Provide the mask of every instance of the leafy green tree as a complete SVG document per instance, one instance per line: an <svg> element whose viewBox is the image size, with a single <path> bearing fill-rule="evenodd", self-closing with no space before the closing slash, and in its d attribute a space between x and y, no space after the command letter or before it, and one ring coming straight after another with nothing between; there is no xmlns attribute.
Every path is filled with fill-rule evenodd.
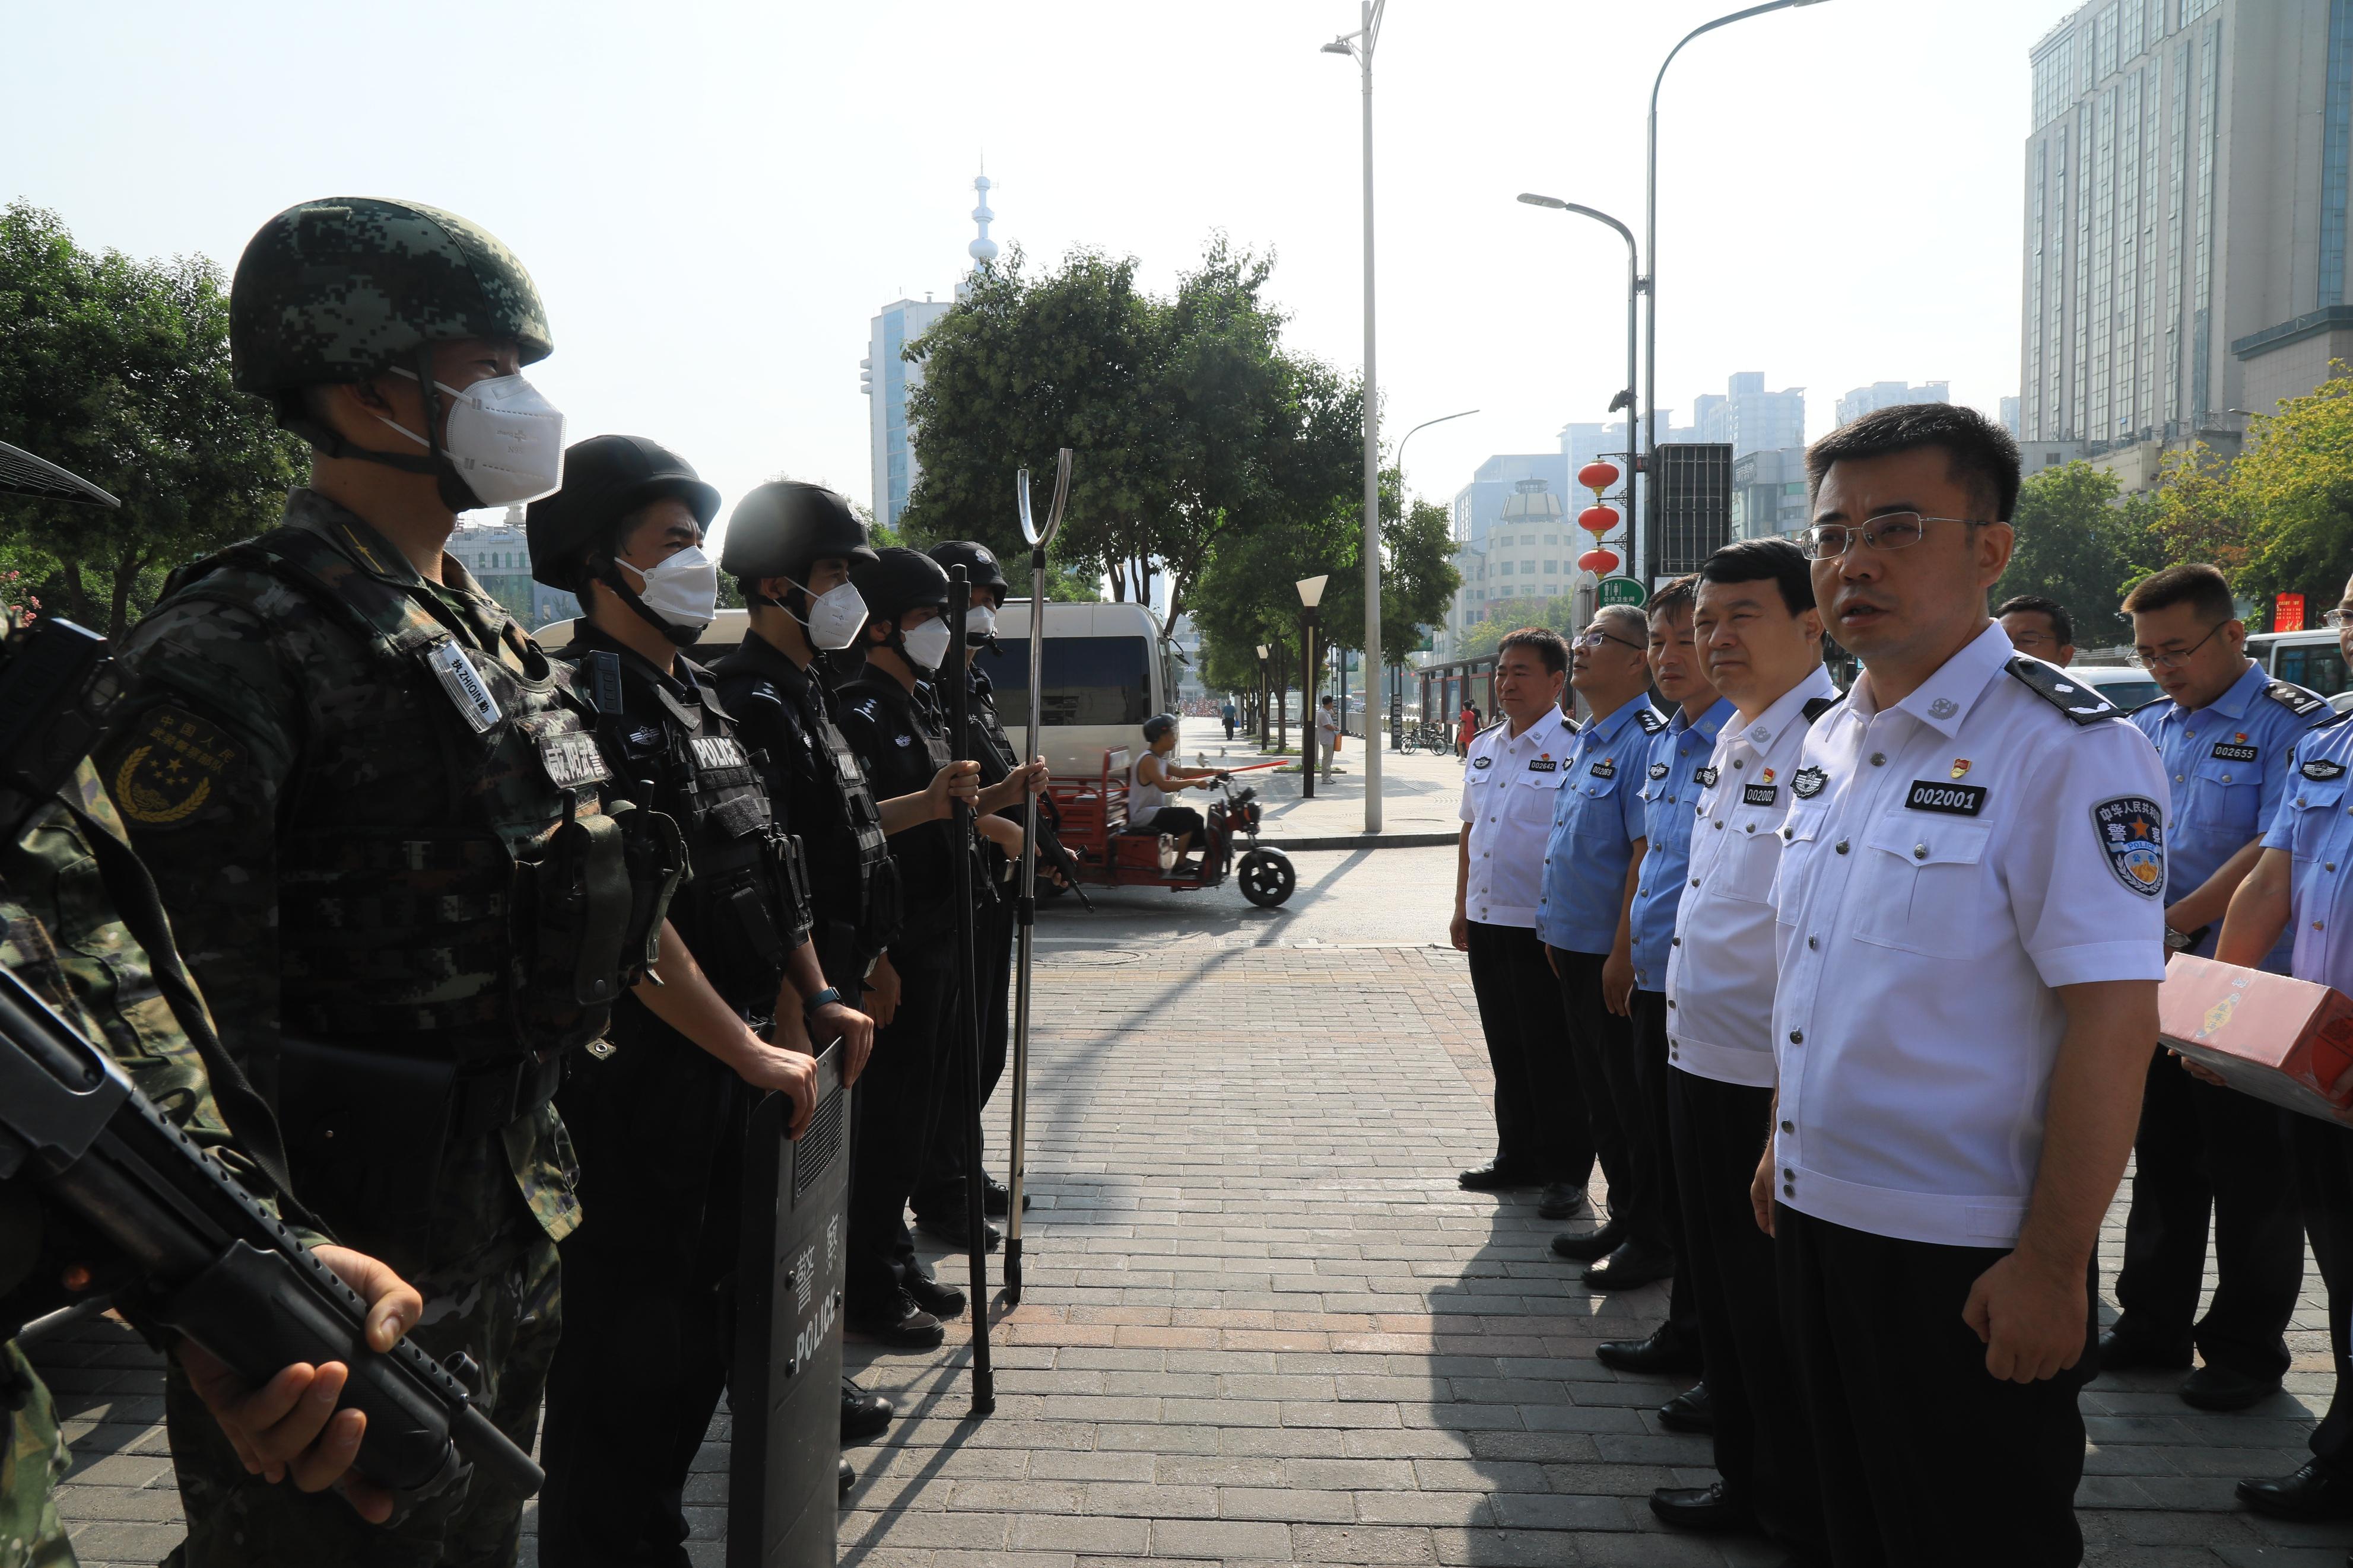
<svg viewBox="0 0 2353 1568"><path fill-rule="evenodd" d="M2078 643L2090 647L2119 641L2118 606L2127 584L2142 573L2136 563L2147 556L2151 506L2144 500L2120 504L2117 476L2081 461L2038 472L2023 481L2014 519L2018 541L2009 566L1992 591L1994 604L2018 595L2038 595L2058 601L2074 620Z"/></svg>
<svg viewBox="0 0 2353 1568"><path fill-rule="evenodd" d="M1488 604L1481 619L1463 631L1455 658L1480 658L1493 653L1509 632L1529 626L1546 627L1570 637L1582 628L1575 625L1575 599L1566 595L1559 596L1518 598Z"/></svg>
<svg viewBox="0 0 2353 1568"><path fill-rule="evenodd" d="M56 214L18 202L0 212L0 437L79 472L121 500L116 510L12 498L0 500L0 552L46 588L47 608L120 637L152 601L167 569L270 526L303 458L301 443L278 430L263 404L230 387L227 294L220 268L201 256L147 262L79 248Z"/></svg>
<svg viewBox="0 0 2353 1568"><path fill-rule="evenodd" d="M2332 365L2332 378L2306 396L2282 400L2273 416L2255 422L2243 452L2232 467L2220 497L2228 515L2242 523L2246 559L2232 574L2234 588L2267 607L2278 592L2302 593L2315 604L2334 603L2353 566L2353 374L2340 363Z"/></svg>

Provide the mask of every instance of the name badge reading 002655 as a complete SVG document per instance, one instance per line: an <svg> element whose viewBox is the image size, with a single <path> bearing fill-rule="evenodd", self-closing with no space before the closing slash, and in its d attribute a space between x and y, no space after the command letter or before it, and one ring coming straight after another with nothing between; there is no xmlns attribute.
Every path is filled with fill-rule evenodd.
<svg viewBox="0 0 2353 1568"><path fill-rule="evenodd" d="M503 715L500 706L458 642L452 639L437 643L425 657L454 706L476 734L484 733L501 722Z"/></svg>

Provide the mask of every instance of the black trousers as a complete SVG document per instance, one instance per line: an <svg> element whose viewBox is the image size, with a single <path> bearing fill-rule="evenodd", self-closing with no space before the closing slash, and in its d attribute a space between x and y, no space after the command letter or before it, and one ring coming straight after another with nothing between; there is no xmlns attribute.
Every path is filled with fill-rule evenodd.
<svg viewBox="0 0 2353 1568"><path fill-rule="evenodd" d="M1609 1223L1621 1228L1624 1240L1662 1247L1670 1246L1660 1196L1663 1148L1651 1136L1649 1115L1638 1076L1631 1020L1610 1012L1603 999L1602 973L1605 955L1550 949L1569 1033L1572 1058L1588 1105L1594 1146L1609 1185Z"/></svg>
<svg viewBox="0 0 2353 1568"><path fill-rule="evenodd" d="M917 1215L964 1217L969 1121L964 1026L959 1013L944 1045L942 1112L912 1205ZM1013 975L1016 914L1009 887L1003 902L979 916L976 931L976 963L980 991L981 1100L984 1108L994 1095L1008 1065L1010 1031L1009 1003Z"/></svg>
<svg viewBox="0 0 2353 1568"><path fill-rule="evenodd" d="M1749 1192L1768 1125L1774 1090L1725 1083L1670 1068L1669 1095L1673 1161L1684 1226L1678 1279L1687 1271L1715 1421L1715 1464L1729 1491L1747 1501L1769 1533L1801 1558L1818 1557L1822 1550L1821 1503L1810 1430L1781 1326L1774 1241L1756 1224Z"/></svg>
<svg viewBox="0 0 2353 1568"><path fill-rule="evenodd" d="M1841 1568L2073 1568L2084 1552L2073 1500L2084 1469L2085 1433L2077 1394L2096 1370L2097 1293L2087 1269L2084 1351L2075 1366L2049 1380L2024 1384L1995 1379L1985 1368L1986 1348L1960 1316L1975 1279L2007 1252L1894 1239L1813 1218L1777 1205L1775 1254L1783 1323L1813 1432L1831 1560Z"/></svg>
<svg viewBox="0 0 2353 1568"><path fill-rule="evenodd" d="M619 1047L608 1060L579 1066L558 1100L580 1159L583 1224L561 1244L565 1321L548 1382L540 1451L547 1479L540 1497L540 1562L548 1568L687 1568L683 1488L724 1387L732 1352L733 1282L740 1235L742 1143L753 1094L728 1068L665 1026L616 1030Z"/></svg>
<svg viewBox="0 0 2353 1568"><path fill-rule="evenodd" d="M855 1122L845 1263L846 1309L851 1315L885 1309L909 1269L919 1268L904 1213L941 1118L945 1088L946 1045L957 994L955 964L948 942L902 944L889 953L902 984L900 1003L891 1024L878 1027L871 1057L852 1097Z"/></svg>
<svg viewBox="0 0 2353 1568"><path fill-rule="evenodd" d="M1671 1129L1671 1077L1677 1076L1667 1061L1667 1010L1664 993L1637 989L1630 995L1632 1045L1636 1081L1646 1119L1645 1130L1650 1147L1655 1150L1662 1232L1676 1255L1676 1267L1671 1280L1667 1322L1676 1336L1689 1342L1697 1339L1699 1328L1685 1235L1685 1217L1680 1195L1680 1181Z"/></svg>
<svg viewBox="0 0 2353 1568"><path fill-rule="evenodd" d="M2308 1442L2312 1453L2339 1473L2353 1475L2353 1131L2316 1118L2291 1113L2292 1139L2298 1173L2304 1223L2326 1287L2327 1318L2336 1381L2329 1411Z"/></svg>
<svg viewBox="0 0 2353 1568"><path fill-rule="evenodd" d="M1545 1182L1564 1182L1581 1189L1589 1184L1595 1159L1586 1102L1575 1070L1557 981L1547 963L1544 945L1531 929L1472 921L1468 925L1469 969L1487 1049L1495 1079L1496 1163Z"/></svg>
<svg viewBox="0 0 2353 1568"><path fill-rule="evenodd" d="M2304 1267L2303 1226L2295 1194L2295 1163L2285 1123L2294 1114L2235 1090L2198 1081L2168 1052L2158 1051L2149 1066L2137 1136L2123 1267L2116 1282L2120 1331L2161 1350L2187 1352L2193 1343L2207 1363L2256 1378L2278 1378L2290 1365L2283 1333L2301 1292ZM2195 1317L2203 1282L2211 1211L2218 1281L2212 1303L2203 1319Z"/></svg>

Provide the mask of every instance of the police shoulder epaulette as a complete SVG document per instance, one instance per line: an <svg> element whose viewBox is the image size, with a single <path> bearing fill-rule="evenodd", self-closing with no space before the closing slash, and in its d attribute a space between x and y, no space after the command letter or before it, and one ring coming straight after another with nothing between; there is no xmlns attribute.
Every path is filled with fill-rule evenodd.
<svg viewBox="0 0 2353 1568"><path fill-rule="evenodd" d="M2107 719L2121 717L2121 710L2089 686L2069 679L2062 669L2042 661L2020 656L2006 662L2006 671L2078 725L2088 726Z"/></svg>
<svg viewBox="0 0 2353 1568"><path fill-rule="evenodd" d="M2344 722L2349 718L2353 718L2353 706L2333 712L2330 717L2324 719L2314 724L2306 733L2327 729Z"/></svg>
<svg viewBox="0 0 2353 1568"><path fill-rule="evenodd" d="M1819 697L1810 700L1802 705L1801 711L1806 722L1809 727L1826 712L1844 700L1844 693L1832 697Z"/></svg>
<svg viewBox="0 0 2353 1568"><path fill-rule="evenodd" d="M2125 710L2128 716L2156 706L2160 703L2172 700L2167 694L2160 692L2156 696L2148 699Z"/></svg>
<svg viewBox="0 0 2353 1568"><path fill-rule="evenodd" d="M1503 725L1506 721L1506 716L1499 716L1475 731L1473 736L1482 735Z"/></svg>
<svg viewBox="0 0 2353 1568"><path fill-rule="evenodd" d="M1646 734L1655 734L1667 727L1668 721L1660 715L1645 702L1635 713L1635 721Z"/></svg>
<svg viewBox="0 0 2353 1568"><path fill-rule="evenodd" d="M2284 707L2299 716L2309 716L2329 706L2327 700L2317 694L2289 682L2275 679L2267 682L2263 695Z"/></svg>

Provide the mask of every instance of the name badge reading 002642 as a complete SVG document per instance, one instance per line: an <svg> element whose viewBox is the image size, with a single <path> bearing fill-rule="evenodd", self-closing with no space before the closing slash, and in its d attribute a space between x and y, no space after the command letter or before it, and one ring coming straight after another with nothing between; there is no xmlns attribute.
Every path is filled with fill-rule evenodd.
<svg viewBox="0 0 2353 1568"><path fill-rule="evenodd" d="M459 644L452 638L436 644L425 657L454 706L477 734L486 732L502 721L502 710Z"/></svg>

